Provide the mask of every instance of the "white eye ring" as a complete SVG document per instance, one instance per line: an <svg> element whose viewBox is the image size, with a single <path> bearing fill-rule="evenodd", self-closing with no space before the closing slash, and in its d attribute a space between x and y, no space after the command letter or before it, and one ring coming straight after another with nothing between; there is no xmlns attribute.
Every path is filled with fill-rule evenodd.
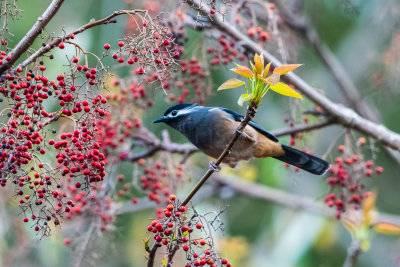
<svg viewBox="0 0 400 267"><path fill-rule="evenodd" d="M179 113L175 110L174 110L171 112L171 116L175 116Z"/></svg>

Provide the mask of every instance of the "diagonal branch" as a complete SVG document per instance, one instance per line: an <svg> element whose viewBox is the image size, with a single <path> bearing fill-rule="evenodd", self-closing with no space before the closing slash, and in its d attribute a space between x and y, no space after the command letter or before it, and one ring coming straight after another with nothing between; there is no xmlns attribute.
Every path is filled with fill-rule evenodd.
<svg viewBox="0 0 400 267"><path fill-rule="evenodd" d="M59 45L63 41L71 39L71 36L79 34L89 29L97 26L102 25L108 24L117 22L112 18L122 15L130 14L132 15L136 13L145 13L148 11L142 10L119 10L121 11L116 11L103 19L92 21L88 23L73 31L65 36L60 36L56 38L45 46L42 47L30 56L24 61L17 66L23 68L33 62L39 57L50 51L52 49ZM0 72L1 74L1 67Z"/></svg>
<svg viewBox="0 0 400 267"><path fill-rule="evenodd" d="M8 69L20 58L23 53L27 51L32 44L45 27L51 20L58 11L62 4L63 4L64 0L53 0L43 14L39 17L34 25L28 32L7 56L11 59L3 62L0 66L0 76Z"/></svg>
<svg viewBox="0 0 400 267"><path fill-rule="evenodd" d="M400 150L400 135L390 130L384 126L364 118L357 114L354 110L339 104L335 103L319 92L309 84L293 73L287 73L284 78L292 84L303 94L316 104L320 106L332 116L336 118L340 124L357 130L380 141L384 145L396 150ZM262 54L269 61L271 61L274 67L281 65L281 62L264 49L261 48L254 42L230 24L223 21L220 17L213 15L209 22L222 32L228 35L239 43L249 52ZM204 16L210 17L210 10L205 5L201 5L200 1L196 0L187 0L186 2L193 8L197 10Z"/></svg>

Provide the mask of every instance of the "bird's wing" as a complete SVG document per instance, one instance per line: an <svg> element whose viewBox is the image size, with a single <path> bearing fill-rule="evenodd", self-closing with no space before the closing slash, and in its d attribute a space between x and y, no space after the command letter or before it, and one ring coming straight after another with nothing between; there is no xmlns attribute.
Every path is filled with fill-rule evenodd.
<svg viewBox="0 0 400 267"><path fill-rule="evenodd" d="M274 135L267 131L259 125L252 121L251 120L248 124L258 131L260 133L270 139L276 142L280 142L279 141ZM244 117L240 114L225 108L222 108L223 111L227 113L236 121L241 121Z"/></svg>

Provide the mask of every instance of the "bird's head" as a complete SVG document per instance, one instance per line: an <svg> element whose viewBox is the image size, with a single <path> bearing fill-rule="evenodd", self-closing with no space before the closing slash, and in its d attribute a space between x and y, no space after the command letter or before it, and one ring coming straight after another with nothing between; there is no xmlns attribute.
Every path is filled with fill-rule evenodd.
<svg viewBox="0 0 400 267"><path fill-rule="evenodd" d="M191 114L193 110L197 105L195 104L188 104L184 103L182 104L178 104L171 106L165 111L164 116L158 118L153 121L152 123L156 123L163 122L176 129L179 130L181 129L183 125L182 125L186 120L187 117Z"/></svg>

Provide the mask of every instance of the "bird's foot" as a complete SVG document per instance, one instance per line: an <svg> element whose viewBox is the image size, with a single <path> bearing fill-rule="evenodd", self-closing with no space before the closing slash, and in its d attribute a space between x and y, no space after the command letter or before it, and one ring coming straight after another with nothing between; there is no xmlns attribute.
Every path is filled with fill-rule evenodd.
<svg viewBox="0 0 400 267"><path fill-rule="evenodd" d="M235 130L236 134L240 135L244 137L248 136L244 133L244 131L237 128Z"/></svg>
<svg viewBox="0 0 400 267"><path fill-rule="evenodd" d="M210 161L209 164L210 169L211 169L215 172L219 172L221 169L221 167L216 165L217 164L213 161Z"/></svg>

